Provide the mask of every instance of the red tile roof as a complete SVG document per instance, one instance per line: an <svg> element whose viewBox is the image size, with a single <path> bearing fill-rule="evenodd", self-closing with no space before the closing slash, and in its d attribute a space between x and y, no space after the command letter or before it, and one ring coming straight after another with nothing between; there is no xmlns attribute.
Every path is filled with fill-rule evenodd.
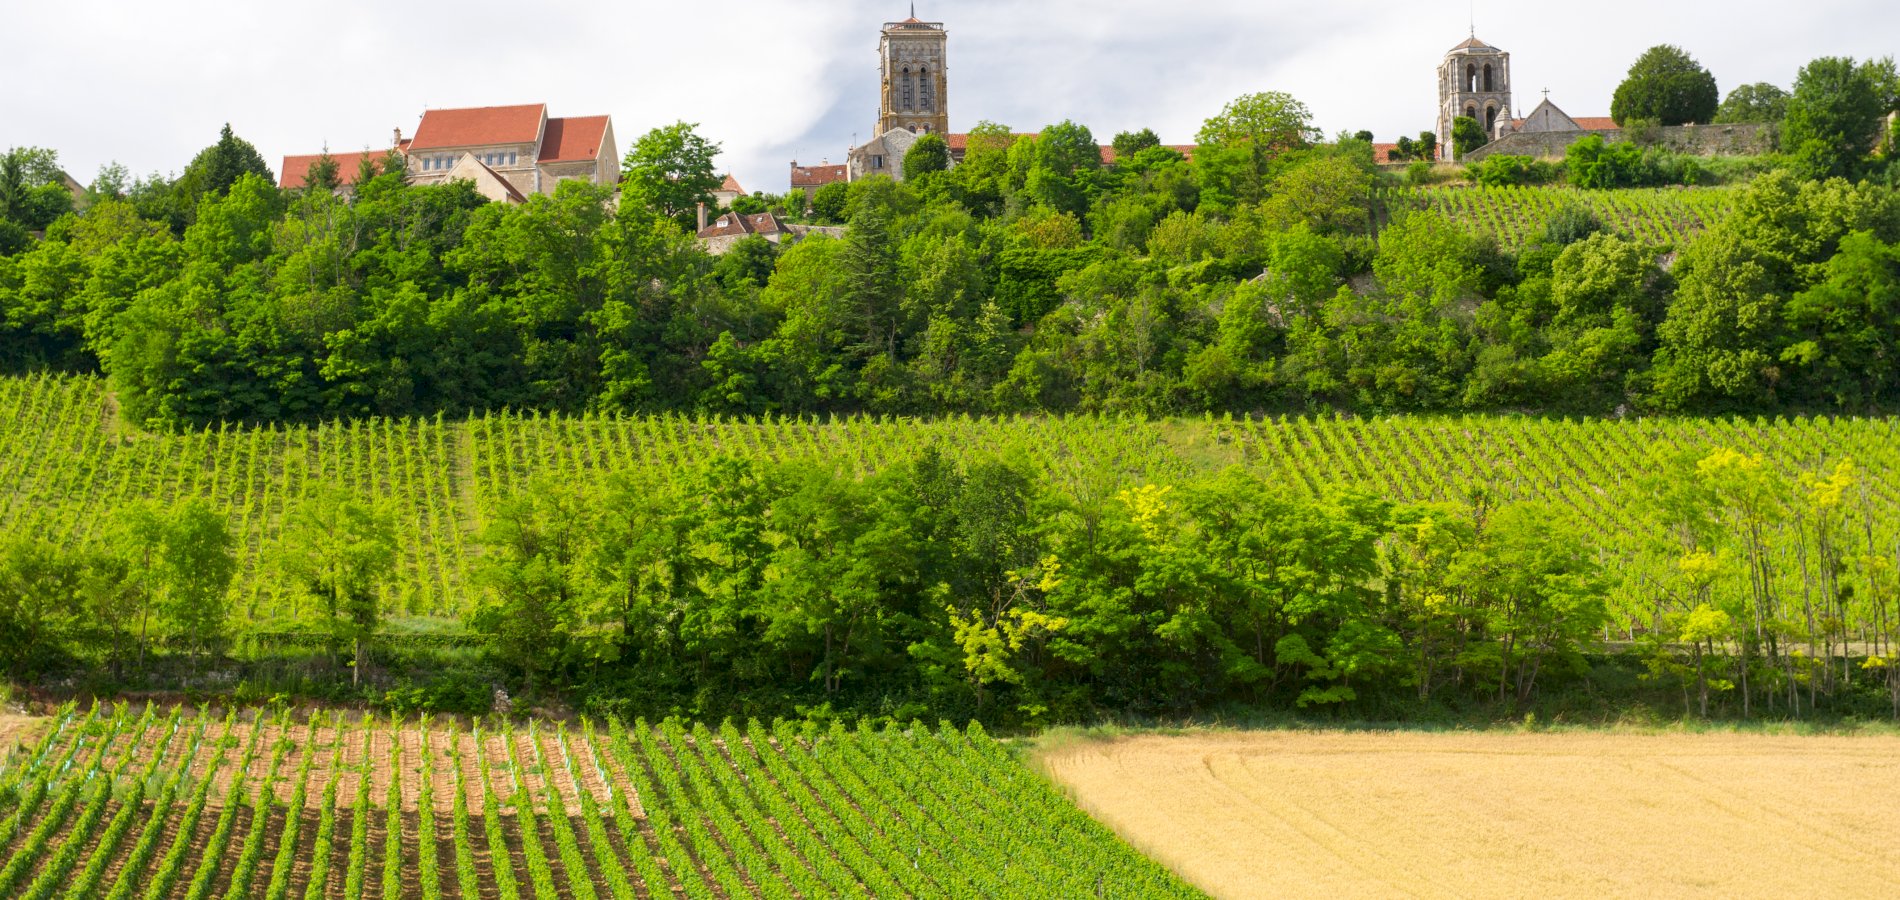
<svg viewBox="0 0 1900 900"><path fill-rule="evenodd" d="M1579 127L1587 131L1614 130L1620 127L1612 117L1572 117Z"/></svg>
<svg viewBox="0 0 1900 900"><path fill-rule="evenodd" d="M816 188L833 183L847 181L849 177L847 165L798 166L795 162L792 166L790 184L792 188Z"/></svg>
<svg viewBox="0 0 1900 900"><path fill-rule="evenodd" d="M733 175L727 174L719 190L720 191L743 195L747 193Z"/></svg>
<svg viewBox="0 0 1900 900"><path fill-rule="evenodd" d="M767 212L753 215L743 215L728 213L720 216L696 234L701 238L710 238L746 235L769 235L783 233L788 231L774 213Z"/></svg>
<svg viewBox="0 0 1900 900"><path fill-rule="evenodd" d="M539 162L546 163L598 160L604 147L604 140L609 120L608 116L548 118L543 136Z"/></svg>
<svg viewBox="0 0 1900 900"><path fill-rule="evenodd" d="M302 188L306 186L309 168L321 158L321 154L284 156L280 172L279 187L285 189ZM386 151L364 151L351 153L335 153L331 154L337 165L337 177L339 185L353 185L364 157L381 158Z"/></svg>
<svg viewBox="0 0 1900 900"><path fill-rule="evenodd" d="M426 111L411 142L412 150L426 150L510 143L533 143L540 134L545 115L545 104Z"/></svg>

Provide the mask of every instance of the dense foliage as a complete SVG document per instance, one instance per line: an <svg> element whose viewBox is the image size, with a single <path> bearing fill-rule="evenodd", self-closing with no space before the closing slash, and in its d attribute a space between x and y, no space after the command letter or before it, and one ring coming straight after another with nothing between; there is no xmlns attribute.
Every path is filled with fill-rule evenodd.
<svg viewBox="0 0 1900 900"><path fill-rule="evenodd" d="M1580 693L1618 705L1713 678L1753 691L1711 689L1710 709L1740 713L1745 703L1869 711L1886 685L1899 619L1892 580L1900 451L1888 420L1548 422L1508 418L1150 422L1107 418L818 422L518 416L126 437L107 430L106 400L95 381L4 383L4 551L0 551L0 663L22 678L119 671L119 684L209 683L289 654L324 695L485 710L491 684L564 694L601 712L709 717L833 710L1016 723L1134 712L1176 714L1229 705L1403 716L1441 708L1510 710ZM1601 232L1553 265L1566 276L1551 364L1586 369L1618 347L1641 266ZM452 647L477 669L425 675L448 683L410 695L395 658L424 646ZM1682 637L1694 616L1702 650Z"/></svg>
<svg viewBox="0 0 1900 900"><path fill-rule="evenodd" d="M1629 204L1633 215L1597 215L1646 288L1620 350L1589 373L1538 366L1553 340L1554 261L1569 249L1545 220L1513 226L1543 239L1495 244L1469 221L1395 201L1363 140L1319 144L1297 99L1273 93L1241 97L1205 124L1192 159L1134 132L1109 166L1088 128L1063 122L1026 138L994 124L976 128L963 161L949 169L941 141L919 140L906 182L876 178L823 188L810 199L812 217L849 223L844 238L815 237L788 247L753 239L713 258L682 229L713 185L713 145L680 122L636 141L619 194L575 182L520 206L486 203L466 184L418 187L372 170L347 200L324 190L280 192L258 174L254 151L227 132L174 185L133 189L50 223L45 239L0 260L0 368L106 372L131 424L167 427L524 409L571 412L890 413L1360 409L1726 410L1891 405L1892 384L1843 393L1828 367L1874 366L1891 349L1897 324L1877 295L1860 296L1860 329L1814 333L1786 299L1818 287L1847 236L1873 261L1900 236L1900 204L1884 186L1799 180L1778 169L1718 201L1738 210L1707 235L1642 211L1652 200L1607 189L1712 180L1701 162L1624 143L1580 142L1562 166L1500 156L1470 170L1478 191L1563 178L1587 189L1574 205ZM1665 325L1708 268L1665 271L1672 252L1692 261L1715 249L1774 258L1773 278L1728 286L1760 311L1726 361L1690 352L1695 330ZM1812 88L1833 63L1811 65L1790 101L1788 138L1797 149L1885 104L1881 64L1852 64L1841 77L1863 82L1872 104L1837 110ZM1853 172L1872 172L1870 138L1846 149ZM751 196L746 208L803 206Z"/></svg>
<svg viewBox="0 0 1900 900"><path fill-rule="evenodd" d="M1670 45L1659 45L1648 50L1637 59L1613 95L1611 115L1620 127L1629 128L1640 122L1669 126L1710 122L1717 114L1720 95L1714 76L1680 48Z"/></svg>

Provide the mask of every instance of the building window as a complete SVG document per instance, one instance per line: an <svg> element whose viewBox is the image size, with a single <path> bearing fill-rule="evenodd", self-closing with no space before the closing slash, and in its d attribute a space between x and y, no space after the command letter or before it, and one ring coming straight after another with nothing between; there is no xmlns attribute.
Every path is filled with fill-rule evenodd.
<svg viewBox="0 0 1900 900"><path fill-rule="evenodd" d="M1478 73L1475 65L1471 64L1467 64L1466 69L1466 91L1476 92L1478 85Z"/></svg>
<svg viewBox="0 0 1900 900"><path fill-rule="evenodd" d="M884 168L884 157L881 155L874 155L872 158L872 165L874 169L880 169Z"/></svg>
<svg viewBox="0 0 1900 900"><path fill-rule="evenodd" d="M1465 110L1465 117L1477 120L1478 114L1475 105L1468 105Z"/></svg>
<svg viewBox="0 0 1900 900"><path fill-rule="evenodd" d="M919 73L921 104L921 109L926 112L934 112L934 84L930 77L929 69L925 66Z"/></svg>
<svg viewBox="0 0 1900 900"><path fill-rule="evenodd" d="M907 67L902 71L901 79L902 93L901 108L908 110L915 109L915 84L911 71Z"/></svg>
<svg viewBox="0 0 1900 900"><path fill-rule="evenodd" d="M1487 63L1483 68L1483 90L1487 92L1494 91L1493 69L1491 65Z"/></svg>
<svg viewBox="0 0 1900 900"><path fill-rule="evenodd" d="M512 166L517 165L517 159L518 157L517 152L511 151L508 155L507 165Z"/></svg>
<svg viewBox="0 0 1900 900"><path fill-rule="evenodd" d="M1487 137L1495 137L1498 112L1497 107L1493 106L1487 109L1486 118L1486 129Z"/></svg>

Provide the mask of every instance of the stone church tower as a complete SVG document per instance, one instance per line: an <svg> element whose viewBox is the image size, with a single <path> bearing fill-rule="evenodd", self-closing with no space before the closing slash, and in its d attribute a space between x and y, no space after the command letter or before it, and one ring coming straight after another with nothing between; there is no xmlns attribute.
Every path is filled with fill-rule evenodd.
<svg viewBox="0 0 1900 900"><path fill-rule="evenodd" d="M904 130L918 134L947 134L949 130L947 107L947 33L942 23L923 22L916 17L913 3L911 17L904 21L884 24L880 45L881 69L881 100L878 126L874 134L880 136L894 130Z"/></svg>
<svg viewBox="0 0 1900 900"><path fill-rule="evenodd" d="M1454 119L1461 116L1474 118L1491 138L1497 137L1499 121L1510 122L1512 115L1509 54L1477 39L1474 35L1454 48L1447 55L1439 71L1439 112L1437 128L1438 144L1448 158L1454 147L1452 135Z"/></svg>

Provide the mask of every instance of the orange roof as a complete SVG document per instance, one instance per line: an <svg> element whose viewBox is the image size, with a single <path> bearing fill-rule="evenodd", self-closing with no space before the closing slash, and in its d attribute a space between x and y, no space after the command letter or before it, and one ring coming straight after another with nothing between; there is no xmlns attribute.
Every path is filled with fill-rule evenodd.
<svg viewBox="0 0 1900 900"><path fill-rule="evenodd" d="M783 233L787 231L775 214L768 212L748 216L729 213L720 216L696 234L701 238L710 238L743 235L767 235Z"/></svg>
<svg viewBox="0 0 1900 900"><path fill-rule="evenodd" d="M426 150L510 143L532 143L540 136L545 118L545 104L426 111L411 143L412 150Z"/></svg>
<svg viewBox="0 0 1900 900"><path fill-rule="evenodd" d="M727 174L719 190L720 191L743 195L747 193L737 181L733 175Z"/></svg>
<svg viewBox="0 0 1900 900"><path fill-rule="evenodd" d="M279 187L283 189L301 188L306 187L309 169L321 158L321 154L284 156L280 171ZM362 151L351 153L336 153L330 154L337 165L337 177L339 185L354 185L362 160L366 157L381 158L385 151Z"/></svg>
<svg viewBox="0 0 1900 900"><path fill-rule="evenodd" d="M1494 50L1498 49L1479 40L1473 36L1453 48L1453 52L1470 49L1485 50Z"/></svg>
<svg viewBox="0 0 1900 900"><path fill-rule="evenodd" d="M802 166L792 163L790 185L794 188L814 188L833 183L847 181L849 177L847 165L836 165Z"/></svg>
<svg viewBox="0 0 1900 900"><path fill-rule="evenodd" d="M539 162L544 163L597 160L603 151L609 116L548 118L543 136Z"/></svg>
<svg viewBox="0 0 1900 900"><path fill-rule="evenodd" d="M1572 117L1579 127L1587 131L1613 130L1621 128L1612 117Z"/></svg>

